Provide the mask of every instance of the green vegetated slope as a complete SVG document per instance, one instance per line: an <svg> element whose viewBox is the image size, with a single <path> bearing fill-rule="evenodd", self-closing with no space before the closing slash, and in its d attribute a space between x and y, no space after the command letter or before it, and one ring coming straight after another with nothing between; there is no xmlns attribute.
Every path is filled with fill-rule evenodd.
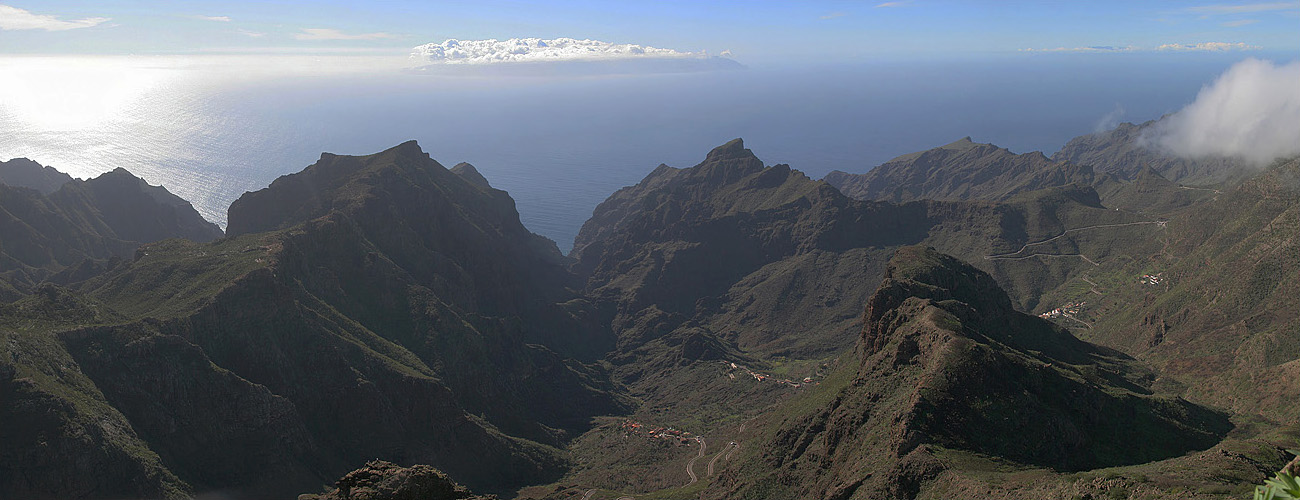
<svg viewBox="0 0 1300 500"><path fill-rule="evenodd" d="M576 269L587 274L589 291L618 334L619 348L611 354L615 378L643 403L635 416L716 436L735 436L740 421L801 405L799 393L777 385L753 387L727 363L797 380L847 348L845 333L861 326L857 313L880 281L887 257L904 244L925 243L957 256L988 273L1007 290L1012 308L1034 313L1083 302L1083 311L1055 319L1089 339L1106 340L1090 333L1124 284L1134 283L1178 251L1182 225L1208 221L1200 211L1225 191L1177 185L1152 168L1081 178L1054 175L1063 165L1037 155L1020 155L963 141L932 152L935 157L971 155L946 165L934 160L918 172L899 167L892 174L906 179L966 172L986 184L920 186L932 193L948 193L955 201L921 200L898 204L851 200L783 166L765 167L735 140L713 151L702 164L687 170L661 166L638 185L621 190L599 206L575 243ZM1053 428L1040 441L989 433L1001 448L937 439L947 470L1004 470L1007 474L971 482L966 474L943 474L943 481L972 495L1017 497L1031 491L1076 495L1139 492L1155 495L1185 487L1191 496L1231 494L1270 472L1285 455L1269 441L1223 441L1229 407L1187 394L1208 407L1187 404L1162 372L1117 352L1070 339L1070 345L1046 356L1066 355L1073 349L1104 354L1085 362L1045 361L1106 380L1085 379L1082 384L1115 400L1089 400L1104 410L1083 415L1097 435L1111 438L1140 427L1107 451L1072 449L1069 464L1018 454L1009 443L1031 442L1040 453L1063 442L1079 443L1079 425L1030 419ZM574 447L584 465L572 480L623 491L644 491L680 476L691 451L610 444L622 434L610 425ZM964 367L991 375L968 393L986 407L999 399L982 391L995 388L1000 373L1015 374L1015 367L984 356ZM646 464L643 486L598 478L600 470L617 470L648 454L677 464ZM1262 426L1235 417L1239 438L1255 437ZM1044 384L1036 374L1030 389L1077 394L1080 389ZM1021 165L1026 171L1015 177L997 177L1001 162ZM780 474L775 481L789 487L814 476ZM692 497L702 485L650 495ZM1066 473L1108 466L1126 467L1115 473ZM1223 470L1218 482L1184 479ZM836 468L841 458L819 458L819 469ZM1219 445L1184 461L1179 454ZM981 432L969 427L957 432L966 440ZM982 411L958 417L962 423L974 422ZM792 443L783 441L767 448L775 454ZM916 434L932 435L945 427L941 425ZM1176 434L1194 427L1197 438ZM802 489L753 498L776 498ZM903 158L916 166L920 153ZM570 493L535 494L556 499ZM1051 394L1032 396L1063 403Z"/></svg>
<svg viewBox="0 0 1300 500"><path fill-rule="evenodd" d="M1291 345L1298 341L1297 318L1300 254L1295 243L1300 230L1300 191L1296 179L1300 177L1300 162L1294 160L1278 162L1258 175L1169 223L1170 248L1149 262L1146 273L1160 274L1163 281L1154 284L1132 279L1115 288L1098 307L1090 337L1156 363L1169 385L1186 390L1186 397L1285 426L1297 426L1297 401L1288 395L1296 394L1300 363Z"/></svg>
<svg viewBox="0 0 1300 500"><path fill-rule="evenodd" d="M1286 454L1263 443L1219 442L1232 427L1227 414L1152 390L1153 372L1141 362L1111 349L1080 341L1057 325L1016 311L989 275L931 249L911 247L899 250L891 262L887 277L866 305L861 341L844 369L853 375L818 387L765 415L737 464L729 466L704 494L709 498L994 498L1119 496L1162 497L1176 491L1188 498L1249 490L1249 485L1224 491L1221 485L1258 480L1286 462Z"/></svg>
<svg viewBox="0 0 1300 500"><path fill-rule="evenodd" d="M606 498L634 492L637 498L1009 498L1178 494L1205 499L1243 492L1287 458L1272 442L1294 423L1295 359L1279 352L1291 339L1294 162L1239 186L1183 187L1180 168L1134 168L1102 161L1122 150L1099 146L1090 163L1056 161L965 141L894 160L868 183L897 201L859 200L784 165L766 166L737 139L713 150L694 168L661 167L598 206L567 257L521 225L512 200L466 163L447 170L410 142L368 157L324 154L318 162L232 204L228 237L207 244L175 239L139 244L157 234L206 239L170 215L181 207L168 195L114 171L99 186L73 180L51 194L0 185L0 230L19 238L0 240L8 271L0 281L0 384L3 418L23 424L0 431L0 491L24 497L172 497L211 491L237 498L286 497L313 491L373 459L434 466L477 491L505 493L530 484L526 498ZM1088 305L1051 323L1027 315L1082 301ZM629 432L632 425L690 433L657 439ZM686 465L708 441L689 487ZM111 207L124 217L95 215L93 207ZM350 473L380 484L387 473Z"/></svg>

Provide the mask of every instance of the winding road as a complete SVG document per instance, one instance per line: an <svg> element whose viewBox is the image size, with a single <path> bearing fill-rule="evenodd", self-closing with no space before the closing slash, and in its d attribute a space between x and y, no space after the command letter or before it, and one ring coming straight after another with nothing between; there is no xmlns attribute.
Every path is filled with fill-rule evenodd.
<svg viewBox="0 0 1300 500"><path fill-rule="evenodd" d="M698 478L693 469L694 464L699 458L703 458L707 445L702 437L696 437L695 440L700 443L701 446L697 456L692 458L688 463L686 467L686 470L691 479L687 486L691 485L698 481Z"/></svg>
<svg viewBox="0 0 1300 500"><path fill-rule="evenodd" d="M1081 254L1033 254L1026 256L1017 256L1029 247L1050 242L1063 237L1073 232L1095 229L1141 225L1156 224L1161 224L1161 221L1141 221L1139 222L1095 225L1069 229L1056 236L1038 241L1027 243L1018 250L1014 252L985 256L985 260L1018 260L1041 256L1046 257L1079 257L1095 266L1099 265Z"/></svg>
<svg viewBox="0 0 1300 500"><path fill-rule="evenodd" d="M734 449L739 447L735 441L733 441L728 444L726 448L715 455L715 456L707 465L706 477L714 475L714 469L716 462L726 456L729 461L730 456L730 452L734 452Z"/></svg>

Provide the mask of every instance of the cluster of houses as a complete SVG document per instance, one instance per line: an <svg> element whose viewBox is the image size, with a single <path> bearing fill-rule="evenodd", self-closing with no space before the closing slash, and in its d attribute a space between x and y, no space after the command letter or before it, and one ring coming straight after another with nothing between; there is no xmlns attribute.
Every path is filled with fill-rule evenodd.
<svg viewBox="0 0 1300 500"><path fill-rule="evenodd" d="M1153 274L1149 274L1143 275L1140 279L1140 283L1148 285L1156 285L1164 282L1163 273Z"/></svg>
<svg viewBox="0 0 1300 500"><path fill-rule="evenodd" d="M668 427L648 427L639 422L629 420L625 420L621 427L624 431L634 435L642 435L651 438L664 439L679 445L689 445L693 438L691 432L678 430Z"/></svg>
<svg viewBox="0 0 1300 500"><path fill-rule="evenodd" d="M1058 308L1039 314L1039 317L1047 319L1052 319L1070 315L1074 315L1080 313L1087 304L1086 302L1070 302Z"/></svg>
<svg viewBox="0 0 1300 500"><path fill-rule="evenodd" d="M806 377L800 382L788 379L779 379L770 375L759 373L742 366L740 366L733 362L729 363L731 369L743 371L756 380L760 382L772 381L784 385L795 388L799 388L806 385L814 385L816 384L811 377ZM730 378L735 379L735 373L727 373Z"/></svg>

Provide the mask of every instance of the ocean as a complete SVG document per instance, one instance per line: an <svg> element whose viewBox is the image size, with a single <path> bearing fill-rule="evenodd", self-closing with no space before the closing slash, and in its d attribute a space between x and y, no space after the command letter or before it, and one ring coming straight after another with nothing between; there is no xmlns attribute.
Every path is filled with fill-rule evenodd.
<svg viewBox="0 0 1300 500"><path fill-rule="evenodd" d="M23 156L83 178L121 166L190 200L205 217L224 226L227 206L244 192L263 188L278 176L300 171L323 153L367 155L415 138L434 159L449 167L461 161L473 163L494 185L514 196L524 225L568 250L578 230L597 204L620 187L634 184L661 163L684 168L698 163L711 148L739 136L767 164L786 163L816 179L835 169L859 173L898 155L942 145L966 136L1021 152L1055 152L1071 138L1126 121L1142 122L1178 110L1241 55L1013 54L959 59L887 60L837 64L754 65L742 70L676 74L491 76L420 74L399 70L400 60L345 56L324 58L251 56L63 57L0 57L0 160Z"/></svg>

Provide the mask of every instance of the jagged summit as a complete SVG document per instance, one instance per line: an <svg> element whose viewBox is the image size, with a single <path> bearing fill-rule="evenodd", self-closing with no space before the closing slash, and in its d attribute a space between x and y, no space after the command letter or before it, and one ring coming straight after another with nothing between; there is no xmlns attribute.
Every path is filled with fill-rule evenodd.
<svg viewBox="0 0 1300 500"><path fill-rule="evenodd" d="M52 198L65 200L69 203L81 203L86 200L98 207L102 218L116 237L127 241L150 242L173 237L180 237L199 242L206 242L222 237L223 233L218 226L202 218L189 202L170 192L165 187L152 185L124 168L119 167L93 178L66 183L59 191L51 194Z"/></svg>
<svg viewBox="0 0 1300 500"><path fill-rule="evenodd" d="M716 161L754 156L752 152L744 147L744 143L742 138L737 138L715 148L708 153L705 161Z"/></svg>
<svg viewBox="0 0 1300 500"><path fill-rule="evenodd" d="M973 142L969 136L944 146L899 156L862 174L833 171L823 179L847 195L856 199L902 202L926 199L951 201L979 199L993 201L1003 201L1018 194L1045 188L1077 183L1090 186L1097 181L1097 176L1090 167L1064 162L1053 161L1040 152L1017 154L999 146Z"/></svg>
<svg viewBox="0 0 1300 500"><path fill-rule="evenodd" d="M492 188L489 182L472 164L465 162L461 162L450 169L451 172L459 175L467 181L474 185L485 188Z"/></svg>
<svg viewBox="0 0 1300 500"><path fill-rule="evenodd" d="M405 155L421 156L428 157L428 155L420 146L417 140L408 140L381 153L393 153Z"/></svg>
<svg viewBox="0 0 1300 500"><path fill-rule="evenodd" d="M966 149L977 146L996 146L989 144L975 143L970 136L965 136L965 137L941 147L943 149Z"/></svg>
<svg viewBox="0 0 1300 500"><path fill-rule="evenodd" d="M231 236L284 228L328 213L349 203L360 202L384 179L397 181L394 175L422 185L438 184L456 191L462 191L456 185L468 188L462 176L453 175L421 149L416 141L411 140L375 154L362 156L339 155L324 153L318 161L300 172L281 176L264 189L246 193L234 202L229 209L227 231Z"/></svg>
<svg viewBox="0 0 1300 500"><path fill-rule="evenodd" d="M49 194L57 190L64 184L74 179L70 176L52 167L43 166L37 162L26 158L15 158L8 161L0 162L0 184L34 189L44 194Z"/></svg>

